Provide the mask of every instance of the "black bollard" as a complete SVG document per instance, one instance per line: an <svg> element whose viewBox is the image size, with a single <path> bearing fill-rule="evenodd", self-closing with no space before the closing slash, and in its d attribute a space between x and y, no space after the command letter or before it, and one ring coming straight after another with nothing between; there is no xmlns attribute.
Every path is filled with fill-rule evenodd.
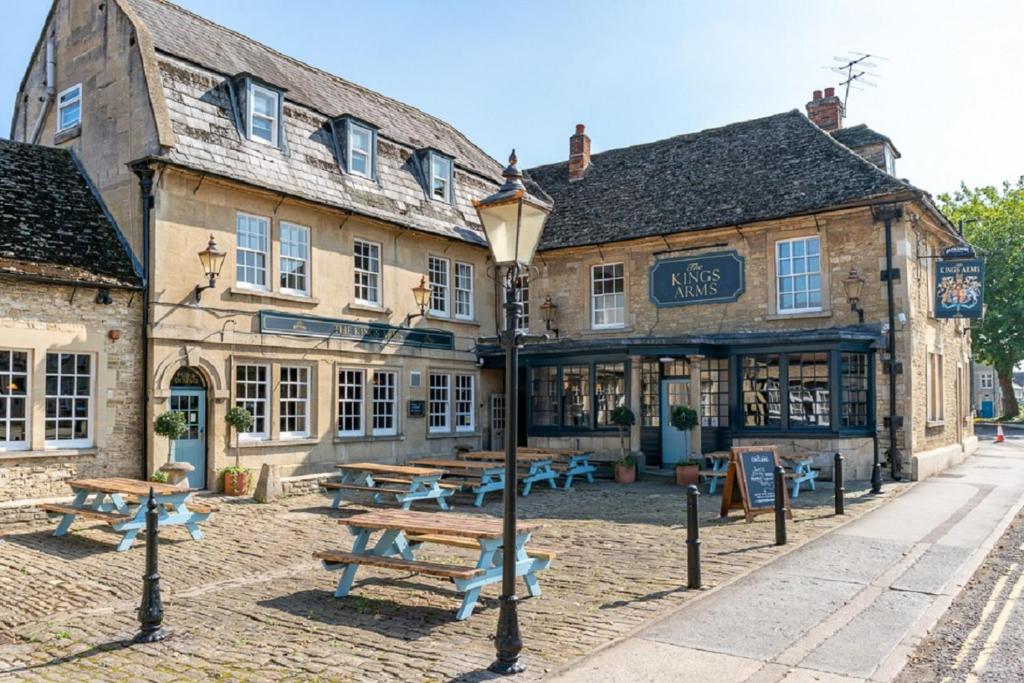
<svg viewBox="0 0 1024 683"><path fill-rule="evenodd" d="M881 493L882 481L882 473L880 461L878 436L876 432L873 441L873 459L871 481L871 493L876 494Z"/></svg>
<svg viewBox="0 0 1024 683"><path fill-rule="evenodd" d="M687 489L687 563L688 577L687 588L692 589L701 589L700 544L698 518L698 505L699 491L697 486L689 485Z"/></svg>
<svg viewBox="0 0 1024 683"><path fill-rule="evenodd" d="M843 466L844 458L838 451L834 456L834 465L833 478L834 482L835 512L836 515L844 515L844 498L845 492Z"/></svg>
<svg viewBox="0 0 1024 683"><path fill-rule="evenodd" d="M151 487L147 504L146 521L146 566L142 601L138 613L140 628L133 641L137 643L149 643L161 641L167 636L167 632L161 627L164 613L161 599L158 568L158 525L159 515L153 489Z"/></svg>
<svg viewBox="0 0 1024 683"><path fill-rule="evenodd" d="M775 527L776 545L785 545L787 542L785 496L785 487L784 468L780 465L776 465L774 473L775 501Z"/></svg>

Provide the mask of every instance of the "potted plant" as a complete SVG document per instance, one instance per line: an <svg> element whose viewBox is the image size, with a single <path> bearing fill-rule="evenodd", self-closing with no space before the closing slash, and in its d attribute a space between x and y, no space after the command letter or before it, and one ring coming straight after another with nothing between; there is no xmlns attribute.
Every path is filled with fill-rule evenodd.
<svg viewBox="0 0 1024 683"><path fill-rule="evenodd" d="M187 420L184 413L176 411L167 411L157 417L154 423L154 432L158 435L168 438L168 462L174 462L173 451L174 441L182 436L187 431Z"/></svg>
<svg viewBox="0 0 1024 683"><path fill-rule="evenodd" d="M670 425L679 431L683 432L691 430L697 426L699 422L699 418L696 410L686 406L680 405L672 407L669 419Z"/></svg>
<svg viewBox="0 0 1024 683"><path fill-rule="evenodd" d="M635 424L635 415L626 405L616 407L611 413L610 418L611 423L617 426L620 440L620 459L614 463L614 471L615 481L621 483L633 483L636 478L636 459L627 451L625 434L627 428Z"/></svg>
<svg viewBox="0 0 1024 683"><path fill-rule="evenodd" d="M169 478L167 473L160 470L156 470L150 477L149 481L155 483L160 483L167 484Z"/></svg>
<svg viewBox="0 0 1024 683"><path fill-rule="evenodd" d="M240 406L235 406L228 411L225 418L229 428L233 428L235 435L235 448L236 462L234 466L226 468L222 471L224 494L232 496L241 496L246 494L249 489L251 474L250 470L240 467L240 449L238 441L240 433L248 431L253 423L253 416L249 411Z"/></svg>
<svg viewBox="0 0 1024 683"><path fill-rule="evenodd" d="M675 471L676 483L681 486L697 485L699 480L700 464L697 460L687 459L676 464Z"/></svg>

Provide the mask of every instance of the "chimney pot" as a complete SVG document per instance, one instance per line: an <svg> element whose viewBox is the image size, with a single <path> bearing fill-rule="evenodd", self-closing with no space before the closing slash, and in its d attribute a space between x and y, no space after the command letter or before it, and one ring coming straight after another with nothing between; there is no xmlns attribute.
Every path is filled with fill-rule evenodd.
<svg viewBox="0 0 1024 683"><path fill-rule="evenodd" d="M829 87L824 90L825 97L831 97L835 96L835 88L833 87Z"/></svg>
<svg viewBox="0 0 1024 683"><path fill-rule="evenodd" d="M831 87L824 90L824 99L820 90L815 90L811 101L806 104L807 116L811 121L826 132L831 132L841 128L843 115L843 103L835 94L835 88Z"/></svg>
<svg viewBox="0 0 1024 683"><path fill-rule="evenodd" d="M812 97L812 101L816 101L822 99L822 91L820 90L814 90L813 93Z"/></svg>
<svg viewBox="0 0 1024 683"><path fill-rule="evenodd" d="M575 134L570 137L570 152L568 162L568 167L569 179L571 182L581 180L590 164L590 139L585 133L585 128L584 124L577 124L575 130Z"/></svg>

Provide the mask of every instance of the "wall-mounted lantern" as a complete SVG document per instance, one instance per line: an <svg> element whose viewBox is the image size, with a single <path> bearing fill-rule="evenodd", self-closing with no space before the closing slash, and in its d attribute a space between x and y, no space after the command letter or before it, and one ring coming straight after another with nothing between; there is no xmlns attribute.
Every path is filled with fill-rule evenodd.
<svg viewBox="0 0 1024 683"><path fill-rule="evenodd" d="M544 302L541 304L540 308L544 322L545 322L546 331L550 332L554 332L556 339L559 335L559 331L558 328L553 328L552 324L555 320L558 307L553 302L550 295L547 295Z"/></svg>
<svg viewBox="0 0 1024 683"><path fill-rule="evenodd" d="M852 311L857 312L859 324L864 322L864 312L860 304L861 293L865 281L854 266L850 271L848 275L843 282L844 290Z"/></svg>
<svg viewBox="0 0 1024 683"><path fill-rule="evenodd" d="M430 285L427 283L426 276L421 276L420 284L416 287L412 288L415 304L420 312L413 314L407 314L404 325L408 325L413 319L424 316L426 310L429 304L430 296L432 291Z"/></svg>
<svg viewBox="0 0 1024 683"><path fill-rule="evenodd" d="M204 286L196 285L194 292L194 300L197 305L200 301L202 292L207 289L213 288L220 273L226 258L226 253L219 250L211 233L207 248L197 253L204 272L208 280L208 284Z"/></svg>

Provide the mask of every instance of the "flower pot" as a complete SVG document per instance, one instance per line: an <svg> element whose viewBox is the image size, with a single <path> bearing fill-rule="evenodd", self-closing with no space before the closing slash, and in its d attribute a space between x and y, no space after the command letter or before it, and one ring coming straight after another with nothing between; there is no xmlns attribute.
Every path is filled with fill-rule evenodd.
<svg viewBox="0 0 1024 683"><path fill-rule="evenodd" d="M682 465L675 468L676 483L681 486L697 485L699 480L699 465Z"/></svg>
<svg viewBox="0 0 1024 683"><path fill-rule="evenodd" d="M249 472L239 472L237 473L225 472L223 476L223 482L224 494L230 496L242 496L247 495L249 489L251 476Z"/></svg>
<svg viewBox="0 0 1024 683"><path fill-rule="evenodd" d="M617 483L633 483L636 479L636 469L635 465L627 465L616 463L614 467L614 478Z"/></svg>

